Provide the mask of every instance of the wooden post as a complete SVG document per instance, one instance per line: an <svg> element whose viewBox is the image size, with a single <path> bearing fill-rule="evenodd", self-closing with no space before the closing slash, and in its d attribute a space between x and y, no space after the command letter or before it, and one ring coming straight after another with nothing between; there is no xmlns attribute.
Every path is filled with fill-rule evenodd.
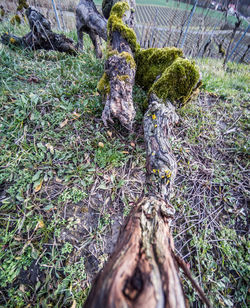
<svg viewBox="0 0 250 308"><path fill-rule="evenodd" d="M61 32L61 27L59 18L57 12L55 2L54 0L51 0L52 2L53 9L54 11L58 26L58 28Z"/></svg>

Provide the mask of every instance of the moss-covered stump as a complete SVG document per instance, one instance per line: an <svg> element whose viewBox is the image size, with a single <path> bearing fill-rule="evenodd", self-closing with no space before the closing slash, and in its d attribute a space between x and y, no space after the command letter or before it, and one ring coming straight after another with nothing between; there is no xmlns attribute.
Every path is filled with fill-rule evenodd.
<svg viewBox="0 0 250 308"><path fill-rule="evenodd" d="M119 237L114 253L97 277L84 307L88 308L111 307L121 308L140 307L149 307L182 308L186 307L184 294L179 276L179 267L181 263L177 263L170 228L170 222L175 212L170 202L173 185L177 170L177 163L172 153L169 141L171 133L171 128L178 120L174 105L183 105L190 97L193 91L199 84L199 71L195 64L183 58L183 52L176 48L170 48L141 50L133 30L127 23L130 10L128 3L124 1L115 4L112 8L108 22L108 51L104 74L98 84L98 90L102 94L105 105L102 118L106 126L108 120L112 122L112 117L119 119L122 125L130 129L135 115L132 92L136 74L136 82L148 92L148 109L144 117L144 133L147 155L146 194L135 205L129 216Z"/></svg>
<svg viewBox="0 0 250 308"><path fill-rule="evenodd" d="M108 51L107 59L105 63L105 72L98 85L98 89L102 94L105 105L102 117L103 121L107 126L107 121L113 121L111 117L118 118L122 125L131 130L135 114L132 94L135 77L136 67L133 54L138 47L134 30L127 25L126 22L130 23L129 20L129 16L131 16L131 10L127 2L123 2L119 2L113 6L108 22Z"/></svg>

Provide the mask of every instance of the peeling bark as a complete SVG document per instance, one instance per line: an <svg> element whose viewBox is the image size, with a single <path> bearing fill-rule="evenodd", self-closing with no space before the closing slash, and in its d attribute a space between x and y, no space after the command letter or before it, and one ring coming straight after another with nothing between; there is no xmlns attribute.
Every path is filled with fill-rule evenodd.
<svg viewBox="0 0 250 308"><path fill-rule="evenodd" d="M108 44L110 52L105 64L105 72L108 78L110 89L109 93L103 93L103 101L105 105L102 117L104 123L106 126L108 121L114 122L111 117L118 118L122 125L131 130L135 115L135 111L133 103L132 91L135 80L135 76L136 66L133 57L133 47L126 37L124 37L124 33L115 27L113 31L113 23L110 21L108 32ZM134 25L130 17L134 14L134 10L130 7L122 16L122 23L129 28ZM128 56L131 56L132 62L128 60Z"/></svg>
<svg viewBox="0 0 250 308"><path fill-rule="evenodd" d="M175 158L172 153L171 147L169 141L169 135L170 135L172 126L177 123L179 118L175 111L175 107L168 101L163 104L156 95L151 95L149 103L149 107L144 117L144 138L147 150L147 163L146 167L147 173L147 182L148 190L154 194L159 196L167 202L171 196L172 189L177 170L177 164Z"/></svg>
<svg viewBox="0 0 250 308"><path fill-rule="evenodd" d="M48 50L55 50L61 52L65 52L74 55L78 54L73 44L73 40L68 38L64 35L55 33L51 30L51 25L49 21L40 13L36 10L32 8L28 8L26 11L26 15L28 19L31 31L23 37L18 37L14 35L6 33L1 36L1 42L4 44L17 47L25 48L29 48L33 50L43 49Z"/></svg>
<svg viewBox="0 0 250 308"><path fill-rule="evenodd" d="M125 58L118 54L109 57L106 61L105 66L105 71L109 79L110 91L105 98L105 105L102 116L103 121L106 126L108 121L113 122L111 115L112 116L118 119L127 129L132 129L133 120L135 116L135 111L133 103L133 99L132 94L135 77L135 69L130 66L127 62ZM121 50L128 50L128 48L118 48Z"/></svg>
<svg viewBox="0 0 250 308"><path fill-rule="evenodd" d="M111 258L97 278L93 286L84 308L111 307L143 307L165 307L178 308L185 307L185 302L182 288L178 274L178 266L172 254L173 246L173 241L170 233L168 224L171 217L172 207L165 203L165 201L152 196L145 196L140 200L131 213L121 233L114 253ZM162 214L168 212L168 215Z"/></svg>

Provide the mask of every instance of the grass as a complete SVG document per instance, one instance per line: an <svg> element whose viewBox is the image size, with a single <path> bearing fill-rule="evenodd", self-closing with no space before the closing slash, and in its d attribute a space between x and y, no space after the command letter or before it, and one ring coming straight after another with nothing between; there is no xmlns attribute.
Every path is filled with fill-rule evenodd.
<svg viewBox="0 0 250 308"><path fill-rule="evenodd" d="M0 306L5 307L80 307L87 295L93 278L102 267L113 249L121 223L143 190L146 165L141 112L138 107L134 131L131 135L117 124L104 128L101 118L103 107L100 97L96 91L97 83L103 72L103 61L96 59L89 40L85 37L85 51L75 58L55 52L13 50L1 45L0 51L0 225ZM203 88L197 100L178 111L181 119L172 139L173 150L178 160L178 174L175 187L175 196L172 201L176 209L176 218L173 225L173 229L177 251L189 265L195 277L203 288L215 307L247 307L247 293L249 281L249 243L247 237L247 199L249 195L247 185L249 116L246 107L249 97L249 66L229 63L225 72L220 61L209 59L198 60L203 76ZM193 307L203 307L192 290L189 282L183 277L186 292ZM1 32L8 30L16 34L28 32L26 27L17 28L5 23L0 25ZM145 93L136 87L134 93L134 99L137 106L145 99ZM74 32L67 34L76 39Z"/></svg>
<svg viewBox="0 0 250 308"><path fill-rule="evenodd" d="M190 266L198 281L208 295L214 307L247 307L247 290L249 271L248 256L249 243L247 239L247 200L249 195L247 173L249 162L249 141L248 137L249 125L249 112L246 105L249 100L249 66L229 63L225 72L222 67L222 62L214 59L203 59L197 61L202 72L203 80L203 90L197 100L188 105L180 111L181 122L175 130L175 137L172 141L174 152L178 160L178 176L176 182L176 195L173 201L177 212L174 224L174 238L177 251ZM196 307L200 307L193 295L189 295L189 299L196 303ZM190 283L186 281L186 292L191 289Z"/></svg>

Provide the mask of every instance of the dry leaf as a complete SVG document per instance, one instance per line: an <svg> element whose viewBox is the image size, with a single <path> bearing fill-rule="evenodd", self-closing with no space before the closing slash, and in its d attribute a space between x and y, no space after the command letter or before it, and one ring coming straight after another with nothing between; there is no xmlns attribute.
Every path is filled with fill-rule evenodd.
<svg viewBox="0 0 250 308"><path fill-rule="evenodd" d="M57 177L56 177L55 181L58 183L62 183L62 180Z"/></svg>
<svg viewBox="0 0 250 308"><path fill-rule="evenodd" d="M71 308L76 308L76 303L77 305L76 300L74 300L72 305Z"/></svg>
<svg viewBox="0 0 250 308"><path fill-rule="evenodd" d="M129 154L129 152L127 151L122 151L123 154Z"/></svg>
<svg viewBox="0 0 250 308"><path fill-rule="evenodd" d="M25 293L26 291L25 290L25 286L22 284L20 284L19 289L21 292Z"/></svg>
<svg viewBox="0 0 250 308"><path fill-rule="evenodd" d="M67 125L68 121L68 119L66 119L62 122L61 122L59 126L61 127L59 128L62 128Z"/></svg>
<svg viewBox="0 0 250 308"><path fill-rule="evenodd" d="M112 132L111 131L107 131L108 136L111 137L112 137Z"/></svg>
<svg viewBox="0 0 250 308"><path fill-rule="evenodd" d="M34 184L34 191L35 193L40 191L43 183L43 179L41 179L41 180L35 183Z"/></svg>
<svg viewBox="0 0 250 308"><path fill-rule="evenodd" d="M104 148L104 145L101 141L100 143L99 141L98 146Z"/></svg>
<svg viewBox="0 0 250 308"><path fill-rule="evenodd" d="M45 226L44 222L41 220L39 220L37 224L37 228L44 228Z"/></svg>
<svg viewBox="0 0 250 308"><path fill-rule="evenodd" d="M72 116L73 114L73 120L74 120L78 119L81 115L81 114L74 112L73 112Z"/></svg>
<svg viewBox="0 0 250 308"><path fill-rule="evenodd" d="M48 150L49 150L51 154L54 154L54 150L53 146L49 143L48 143L45 145Z"/></svg>
<svg viewBox="0 0 250 308"><path fill-rule="evenodd" d="M22 241L23 239L21 237L17 236L13 238L15 239L14 240L18 241Z"/></svg>

